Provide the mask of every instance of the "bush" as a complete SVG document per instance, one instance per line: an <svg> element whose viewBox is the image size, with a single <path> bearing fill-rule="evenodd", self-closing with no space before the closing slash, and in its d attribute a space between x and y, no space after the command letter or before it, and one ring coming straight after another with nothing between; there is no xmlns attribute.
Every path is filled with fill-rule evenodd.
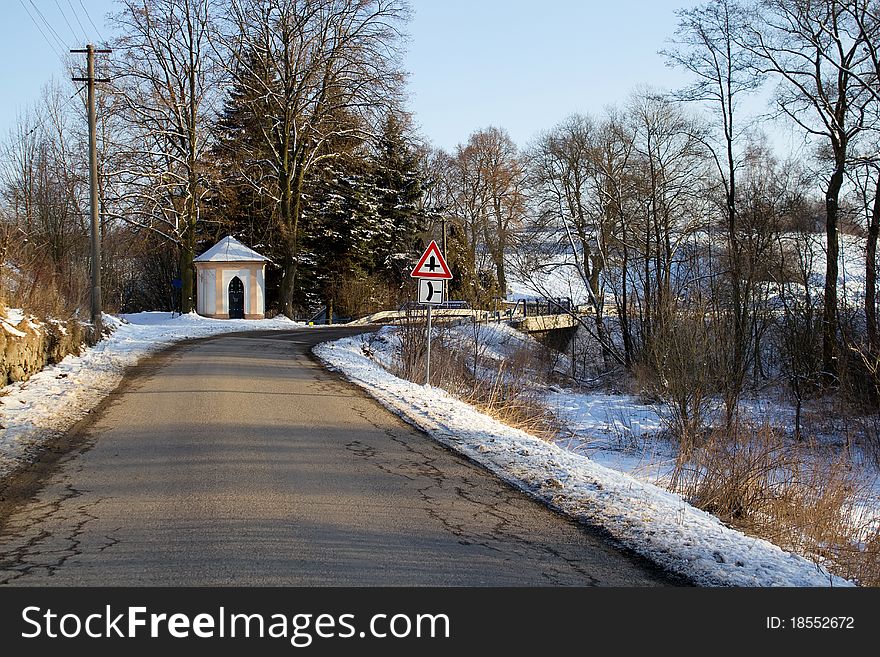
<svg viewBox="0 0 880 657"><path fill-rule="evenodd" d="M473 333L466 336L459 330L454 333L442 324L435 324L431 352L431 384L442 388L497 420L548 440L555 438L559 433L561 424L543 404L540 382L545 380L541 346L525 341L500 361L486 357L484 345L476 323ZM427 345L424 315L418 311L411 311L398 330L401 344L395 374L416 383L424 383Z"/></svg>
<svg viewBox="0 0 880 657"><path fill-rule="evenodd" d="M687 462L678 465L671 479L671 487L694 505L747 532L767 539L783 548L808 556L837 574L869 586L880 586L880 541L877 524L862 502L870 492L870 486L861 480L858 470L845 453L834 458L816 445L803 442L788 443L782 434L767 426L756 426L743 423L734 426L730 432L714 431L703 446L693 450Z"/></svg>
<svg viewBox="0 0 880 657"><path fill-rule="evenodd" d="M711 403L711 396L717 389L717 379L719 368L714 352L714 345L708 324L699 313L690 315L682 314L670 318L654 333L646 346L644 360L633 369L642 395L663 403L663 410L661 416L669 432L679 442L681 458L687 460L692 449L702 442Z"/></svg>

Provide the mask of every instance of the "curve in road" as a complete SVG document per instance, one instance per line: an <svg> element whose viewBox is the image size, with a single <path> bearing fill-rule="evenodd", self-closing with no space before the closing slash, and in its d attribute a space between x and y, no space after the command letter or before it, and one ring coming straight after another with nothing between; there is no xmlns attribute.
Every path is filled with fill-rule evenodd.
<svg viewBox="0 0 880 657"><path fill-rule="evenodd" d="M343 378L322 368L310 354L313 344L352 332L344 329L304 329L292 331L228 335L184 344L139 363L116 393L33 467L7 484L0 516L0 583L8 585L356 585L502 585L506 586L579 585L653 586L682 583L642 560L615 547L600 534L555 513L407 425Z"/></svg>

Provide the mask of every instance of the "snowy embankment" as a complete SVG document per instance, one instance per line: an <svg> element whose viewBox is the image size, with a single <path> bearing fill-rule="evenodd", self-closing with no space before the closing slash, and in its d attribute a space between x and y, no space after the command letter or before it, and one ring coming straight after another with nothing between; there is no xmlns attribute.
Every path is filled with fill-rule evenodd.
<svg viewBox="0 0 880 657"><path fill-rule="evenodd" d="M267 320L212 320L192 314L172 318L170 313L151 312L117 317L104 315L105 325L113 328L112 334L93 347L84 349L80 357L69 355L56 365L47 367L26 381L10 385L2 389L0 400L0 478L22 462L26 462L36 447L53 435L66 430L83 417L120 383L125 368L136 363L138 359L178 341L226 333L256 330L289 329L299 325L284 317Z"/></svg>
<svg viewBox="0 0 880 657"><path fill-rule="evenodd" d="M365 342L356 336L318 345L313 352L330 367L339 371L401 417L444 444L478 462L503 479L557 509L608 531L618 542L675 573L685 576L704 586L846 586L852 583L829 573L809 560L784 551L765 540L749 537L722 524L717 518L687 504L681 497L652 484L598 464L588 458L539 439L494 420L442 390L420 385L394 377L364 353Z"/></svg>

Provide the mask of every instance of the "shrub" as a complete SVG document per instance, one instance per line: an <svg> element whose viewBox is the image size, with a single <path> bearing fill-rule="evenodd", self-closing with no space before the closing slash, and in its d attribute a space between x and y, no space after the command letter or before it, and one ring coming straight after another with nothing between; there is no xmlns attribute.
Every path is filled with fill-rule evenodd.
<svg viewBox="0 0 880 657"><path fill-rule="evenodd" d="M859 471L846 453L831 456L818 445L804 442L791 443L779 432L766 425L758 427L739 422L729 431L713 431L703 446L693 450L687 462L679 465L671 479L673 489L694 505L747 532L767 539L781 547L807 556L838 574L869 586L880 585L880 540L876 521L863 503L870 487L861 479Z"/></svg>

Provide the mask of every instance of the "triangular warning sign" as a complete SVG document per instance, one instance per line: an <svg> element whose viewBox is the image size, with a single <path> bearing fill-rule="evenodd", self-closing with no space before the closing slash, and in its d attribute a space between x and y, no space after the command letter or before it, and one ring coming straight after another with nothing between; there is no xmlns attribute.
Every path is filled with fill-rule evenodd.
<svg viewBox="0 0 880 657"><path fill-rule="evenodd" d="M432 240L409 276L416 278L443 279L452 279L452 274L436 242Z"/></svg>

